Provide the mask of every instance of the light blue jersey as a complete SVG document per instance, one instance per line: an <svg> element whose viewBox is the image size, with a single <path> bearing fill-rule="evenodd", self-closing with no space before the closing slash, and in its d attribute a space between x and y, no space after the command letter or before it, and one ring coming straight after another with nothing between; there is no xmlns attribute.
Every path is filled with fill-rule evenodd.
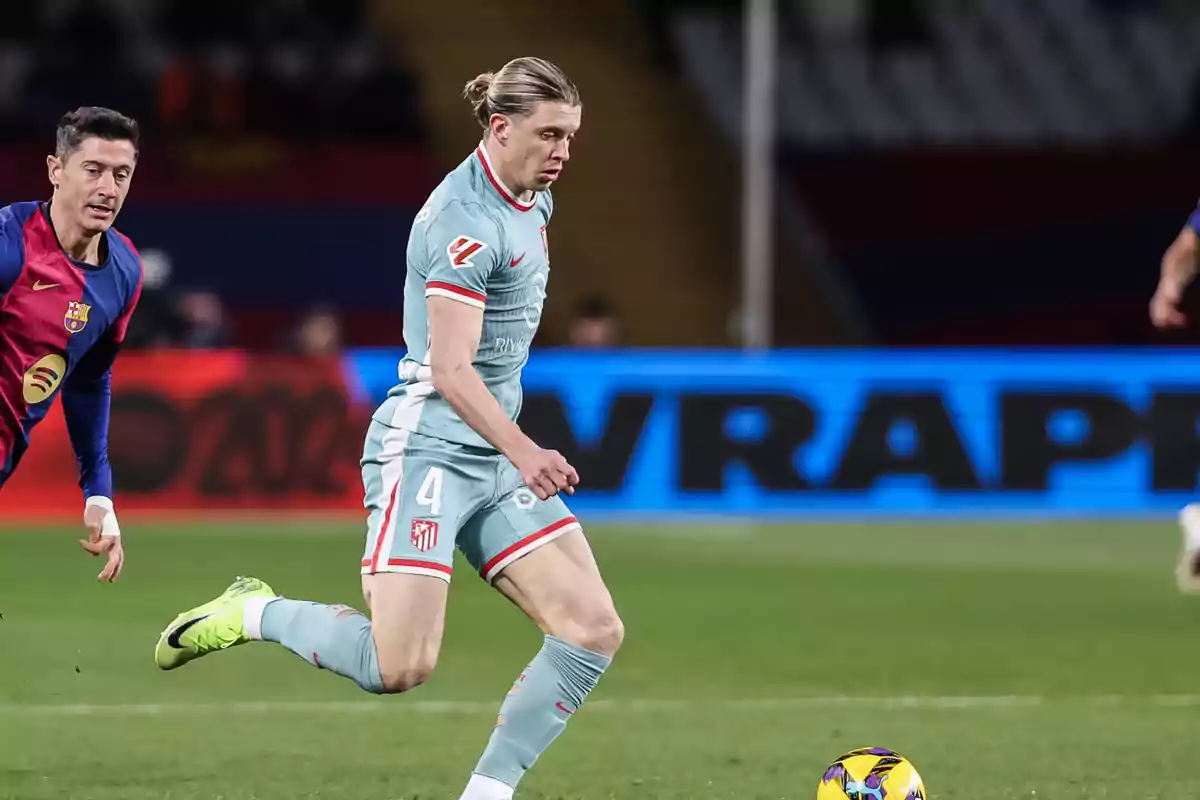
<svg viewBox="0 0 1200 800"><path fill-rule="evenodd" d="M480 344L473 362L484 383L511 419L516 420L522 404L521 374L541 318L549 273L546 230L554 205L549 191L538 192L531 204L522 203L502 185L481 145L439 184L415 218L408 243L403 332L407 353L398 367L399 380L372 417L390 427L454 443L494 449L461 419L434 389L428 358L429 340L427 297L444 297L484 309Z"/></svg>

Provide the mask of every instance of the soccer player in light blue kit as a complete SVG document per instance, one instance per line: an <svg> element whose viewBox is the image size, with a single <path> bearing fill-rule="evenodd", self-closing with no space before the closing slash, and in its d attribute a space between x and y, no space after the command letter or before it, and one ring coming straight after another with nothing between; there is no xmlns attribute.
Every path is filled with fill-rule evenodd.
<svg viewBox="0 0 1200 800"><path fill-rule="evenodd" d="M399 368L400 381L372 417L362 459L368 532L362 563L363 589L371 619L349 608L281 598L258 578L241 578L216 600L180 615L162 632L155 653L159 667L170 670L202 655L253 640L276 641L315 666L339 673L371 693L402 693L426 681L438 658L455 546L482 577L524 611L545 633L542 649L524 669L501 706L498 722L461 798L465 800L509 800L523 775L560 733L598 681L622 642L624 629L579 524L560 497L579 483L575 469L558 453L538 447L515 423L521 404L521 373L542 313L549 268L546 228L554 207L549 188L560 175L582 116L578 89L556 66L538 58L521 58L471 81L464 90L484 130L482 144L437 186L414 221L407 252L404 336L408 351Z"/></svg>

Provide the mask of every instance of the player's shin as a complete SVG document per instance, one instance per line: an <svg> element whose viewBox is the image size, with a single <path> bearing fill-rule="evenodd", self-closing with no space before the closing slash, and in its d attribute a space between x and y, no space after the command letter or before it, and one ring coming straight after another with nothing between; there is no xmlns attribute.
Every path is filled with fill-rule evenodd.
<svg viewBox="0 0 1200 800"><path fill-rule="evenodd" d="M250 598L246 603L243 626L251 639L277 642L311 664L351 679L364 690L374 693L385 692L370 620L353 608L282 598Z"/></svg>
<svg viewBox="0 0 1200 800"><path fill-rule="evenodd" d="M507 800L521 778L564 729L569 719L579 708L611 662L610 657L578 647L554 636L547 634L542 648L517 679L502 705L498 721L486 748L475 769L473 777L461 800Z"/></svg>

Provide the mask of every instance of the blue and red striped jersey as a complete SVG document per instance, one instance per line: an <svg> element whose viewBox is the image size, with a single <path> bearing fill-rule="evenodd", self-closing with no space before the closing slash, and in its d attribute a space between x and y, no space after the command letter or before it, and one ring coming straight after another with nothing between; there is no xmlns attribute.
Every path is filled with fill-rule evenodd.
<svg viewBox="0 0 1200 800"><path fill-rule="evenodd" d="M50 220L48 202L23 202L0 208L0 487L9 478L28 447L31 430L44 416L60 391L68 430L77 461L84 495L112 497L112 475L107 452L111 369L142 288L142 267L139 255L129 239L111 227L104 235L99 266L73 261L62 248Z"/></svg>

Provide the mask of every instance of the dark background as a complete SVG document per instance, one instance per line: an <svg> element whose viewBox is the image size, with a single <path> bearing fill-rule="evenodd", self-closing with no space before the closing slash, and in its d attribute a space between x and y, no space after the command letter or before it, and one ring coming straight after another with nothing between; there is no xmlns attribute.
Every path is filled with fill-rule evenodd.
<svg viewBox="0 0 1200 800"><path fill-rule="evenodd" d="M47 195L44 163L58 115L81 104L110 105L137 117L144 131L142 162L119 224L147 257L149 290L133 331L135 346L239 347L330 352L349 345L399 345L403 252L411 219L432 187L469 152L479 132L459 91L466 80L519 54L554 59L577 80L585 101L584 127L560 189L550 236L554 270L546 321L536 345L733 346L738 345L742 6L734 2L663 0L549 5L534 18L481 3L465 26L458 7L358 0L215 0L61 0L6 9L0 45L0 193L5 203ZM774 342L779 345L1132 345L1195 342L1194 333L1156 334L1146 320L1161 255L1196 204L1200 13L1189 3L1156 0L1068 0L1060 4L989 0L779 0L778 42L777 243Z"/></svg>

